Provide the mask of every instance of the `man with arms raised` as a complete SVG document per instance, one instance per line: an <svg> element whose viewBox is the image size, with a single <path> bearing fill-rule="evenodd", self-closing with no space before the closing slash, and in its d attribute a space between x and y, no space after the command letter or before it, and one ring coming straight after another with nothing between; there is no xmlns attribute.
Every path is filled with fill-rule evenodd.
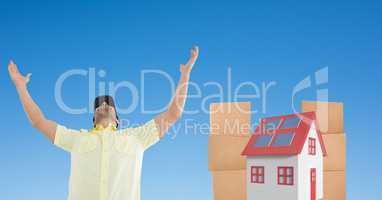
<svg viewBox="0 0 382 200"><path fill-rule="evenodd" d="M31 74L24 76L20 73L16 65L11 61L8 67L10 76L14 83L24 110L32 125L42 133L55 145L63 149L71 154L71 171L68 200L140 200L140 183L142 162L144 151L157 142L164 136L167 131L180 117L182 113L186 99L190 74L194 64L198 56L198 47L191 49L191 56L189 60L185 65L181 64L180 67L181 77L175 93L167 110L148 122L142 126L134 128L129 128L118 130L119 123L116 109L114 101L111 96L100 96L95 99L94 107L95 111L93 120L94 124L94 128L89 131L78 131L70 129L46 118L38 106L34 101L28 92L27 85L30 80Z"/></svg>

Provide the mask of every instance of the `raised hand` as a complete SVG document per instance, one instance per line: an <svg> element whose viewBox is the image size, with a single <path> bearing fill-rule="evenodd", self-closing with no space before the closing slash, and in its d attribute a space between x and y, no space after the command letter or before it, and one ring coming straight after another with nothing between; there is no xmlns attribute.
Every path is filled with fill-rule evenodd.
<svg viewBox="0 0 382 200"><path fill-rule="evenodd" d="M186 64L185 65L183 64L180 65L180 70L183 75L189 75L192 70L193 66L195 63L198 57L199 52L199 48L196 46L192 49L191 50L191 54L190 58Z"/></svg>
<svg viewBox="0 0 382 200"><path fill-rule="evenodd" d="M20 73L16 64L11 60L8 66L8 68L9 74L15 85L26 85L30 80L31 73L29 73L25 76L24 76Z"/></svg>
<svg viewBox="0 0 382 200"><path fill-rule="evenodd" d="M31 73L28 73L25 77L20 73L16 65L13 61L10 61L8 68L9 74L14 83L24 110L28 117L32 126L36 128L46 136L53 143L55 138L55 134L57 127L57 123L51 120L47 120L42 112L38 106L30 95L27 87L26 86L30 79Z"/></svg>

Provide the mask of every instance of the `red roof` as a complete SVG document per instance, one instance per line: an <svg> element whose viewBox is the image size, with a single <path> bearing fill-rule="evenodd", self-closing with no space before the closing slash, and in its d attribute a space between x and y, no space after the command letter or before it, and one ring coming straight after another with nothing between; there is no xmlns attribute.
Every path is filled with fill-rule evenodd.
<svg viewBox="0 0 382 200"><path fill-rule="evenodd" d="M308 112L290 115L265 118L260 120L260 124L246 146L241 155L252 156L277 155L295 155L300 154L307 139L309 131L313 123L316 123L316 117L315 112ZM316 131L324 157L327 155L321 132L317 128L317 123L316 126Z"/></svg>

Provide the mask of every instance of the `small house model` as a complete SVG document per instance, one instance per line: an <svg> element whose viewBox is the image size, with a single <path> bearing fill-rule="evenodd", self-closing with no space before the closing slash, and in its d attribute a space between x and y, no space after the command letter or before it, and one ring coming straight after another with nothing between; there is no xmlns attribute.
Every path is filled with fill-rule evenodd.
<svg viewBox="0 0 382 200"><path fill-rule="evenodd" d="M241 154L247 156L247 199L266 200L277 200L281 199L288 200L315 200L323 198L323 156L326 156L325 146L320 131L317 130L315 112L309 112L297 114L266 118L261 120L259 125Z"/></svg>

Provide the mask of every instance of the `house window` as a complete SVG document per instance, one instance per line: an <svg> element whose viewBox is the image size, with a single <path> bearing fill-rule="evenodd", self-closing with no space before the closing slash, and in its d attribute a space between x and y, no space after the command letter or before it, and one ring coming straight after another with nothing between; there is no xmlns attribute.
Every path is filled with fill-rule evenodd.
<svg viewBox="0 0 382 200"><path fill-rule="evenodd" d="M316 139L314 138L309 138L309 146L308 144L309 155L316 155Z"/></svg>
<svg viewBox="0 0 382 200"><path fill-rule="evenodd" d="M252 166L251 169L251 183L260 183L260 184L264 183L264 167L262 166Z"/></svg>
<svg viewBox="0 0 382 200"><path fill-rule="evenodd" d="M294 176L293 167L278 167L278 184L281 185L294 185Z"/></svg>

